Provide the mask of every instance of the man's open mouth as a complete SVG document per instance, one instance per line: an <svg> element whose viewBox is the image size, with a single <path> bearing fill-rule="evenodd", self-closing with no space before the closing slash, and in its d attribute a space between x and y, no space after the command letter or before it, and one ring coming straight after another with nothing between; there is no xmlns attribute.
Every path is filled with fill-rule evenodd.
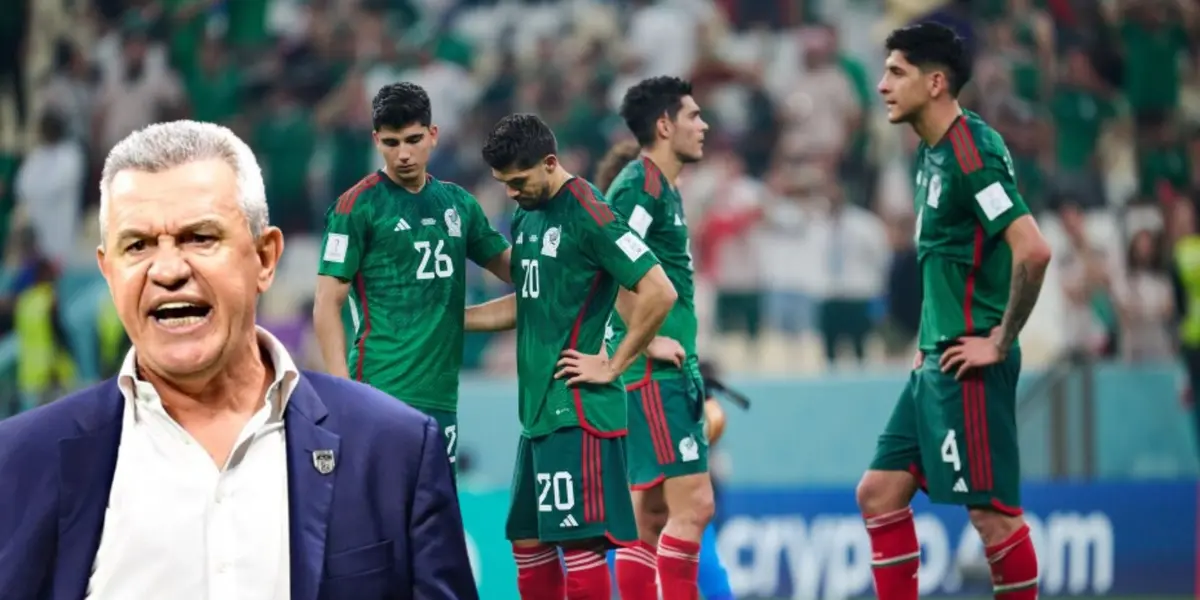
<svg viewBox="0 0 1200 600"><path fill-rule="evenodd" d="M161 305L150 312L150 316L160 324L170 327L186 326L202 322L211 312L212 308L206 304L189 302L169 302Z"/></svg>

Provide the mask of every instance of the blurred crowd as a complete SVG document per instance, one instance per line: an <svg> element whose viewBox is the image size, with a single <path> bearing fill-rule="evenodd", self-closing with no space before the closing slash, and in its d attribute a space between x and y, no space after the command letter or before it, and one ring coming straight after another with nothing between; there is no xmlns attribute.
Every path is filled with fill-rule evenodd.
<svg viewBox="0 0 1200 600"><path fill-rule="evenodd" d="M429 171L471 189L502 232L512 207L478 156L483 134L502 114L536 111L555 127L566 168L590 176L608 147L629 135L614 111L627 85L649 75L690 76L711 127L704 161L687 168L680 181L692 232L703 326L702 349L732 371L819 372L840 365L904 364L911 356L922 301L913 238L910 159L916 136L884 121L875 92L887 30L917 20L937 20L956 28L976 52L976 70L962 101L1007 137L1023 194L1057 251L1042 299L1022 341L1027 361L1042 362L1069 351L1128 361L1161 361L1177 355L1179 317L1192 301L1172 270L1177 242L1195 234L1193 201L1200 195L1200 77L1196 7L1184 0L7 0L14 10L0 14L0 232L5 250L0 297L0 364L16 370L21 390L40 395L112 372L123 344L94 265L98 171L109 148L128 133L156 121L185 117L228 124L252 145L264 170L272 219L287 235L288 250L276 287L263 301L262 320L314 361L308 322L324 211L339 194L379 165L370 139L369 99L386 82L409 79L429 91L441 137ZM494 373L512 371L511 339L472 337L467 365ZM501 283L472 271L473 300L505 293Z"/></svg>

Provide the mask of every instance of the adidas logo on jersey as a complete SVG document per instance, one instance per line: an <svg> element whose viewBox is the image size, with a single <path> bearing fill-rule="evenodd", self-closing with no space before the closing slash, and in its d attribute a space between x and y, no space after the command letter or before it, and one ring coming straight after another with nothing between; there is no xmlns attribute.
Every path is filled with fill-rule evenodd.
<svg viewBox="0 0 1200 600"><path fill-rule="evenodd" d="M955 483L952 489L953 492L958 493L969 493L968 487L964 480L960 477Z"/></svg>
<svg viewBox="0 0 1200 600"><path fill-rule="evenodd" d="M565 528L570 528L579 526L579 524L573 515L567 515L567 517L560 523L560 527Z"/></svg>
<svg viewBox="0 0 1200 600"><path fill-rule="evenodd" d="M398 232L399 231L411 230L411 226L407 222L405 219L401 218L396 225L394 231Z"/></svg>
<svg viewBox="0 0 1200 600"><path fill-rule="evenodd" d="M515 244L523 244L524 238L524 234L520 233L517 238L515 242Z"/></svg>

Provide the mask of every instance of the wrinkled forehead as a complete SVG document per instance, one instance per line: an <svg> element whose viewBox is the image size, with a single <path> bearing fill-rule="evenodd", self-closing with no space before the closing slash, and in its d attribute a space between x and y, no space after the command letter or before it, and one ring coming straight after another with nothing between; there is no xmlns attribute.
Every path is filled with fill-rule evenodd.
<svg viewBox="0 0 1200 600"><path fill-rule="evenodd" d="M231 168L220 161L200 161L156 172L128 169L118 172L109 183L105 222L108 231L138 231L148 234L169 234L189 230L199 223L221 224L228 227L248 222L239 205L236 178Z"/></svg>

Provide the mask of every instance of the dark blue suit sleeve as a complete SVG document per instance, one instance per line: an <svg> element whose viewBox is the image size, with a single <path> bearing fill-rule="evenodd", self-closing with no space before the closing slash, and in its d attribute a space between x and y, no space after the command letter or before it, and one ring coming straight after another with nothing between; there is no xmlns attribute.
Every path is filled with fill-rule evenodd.
<svg viewBox="0 0 1200 600"><path fill-rule="evenodd" d="M424 428L421 464L417 479L409 534L413 559L412 569L415 585L413 597L419 600L475 600L479 598L467 551L465 532L450 465L440 433L434 421L429 418Z"/></svg>
<svg viewBox="0 0 1200 600"><path fill-rule="evenodd" d="M16 431L25 421L14 418L0 425L0 526L0 596L6 600L30 600L41 597L53 566L57 532L56 464L47 448L27 448L20 431Z"/></svg>

